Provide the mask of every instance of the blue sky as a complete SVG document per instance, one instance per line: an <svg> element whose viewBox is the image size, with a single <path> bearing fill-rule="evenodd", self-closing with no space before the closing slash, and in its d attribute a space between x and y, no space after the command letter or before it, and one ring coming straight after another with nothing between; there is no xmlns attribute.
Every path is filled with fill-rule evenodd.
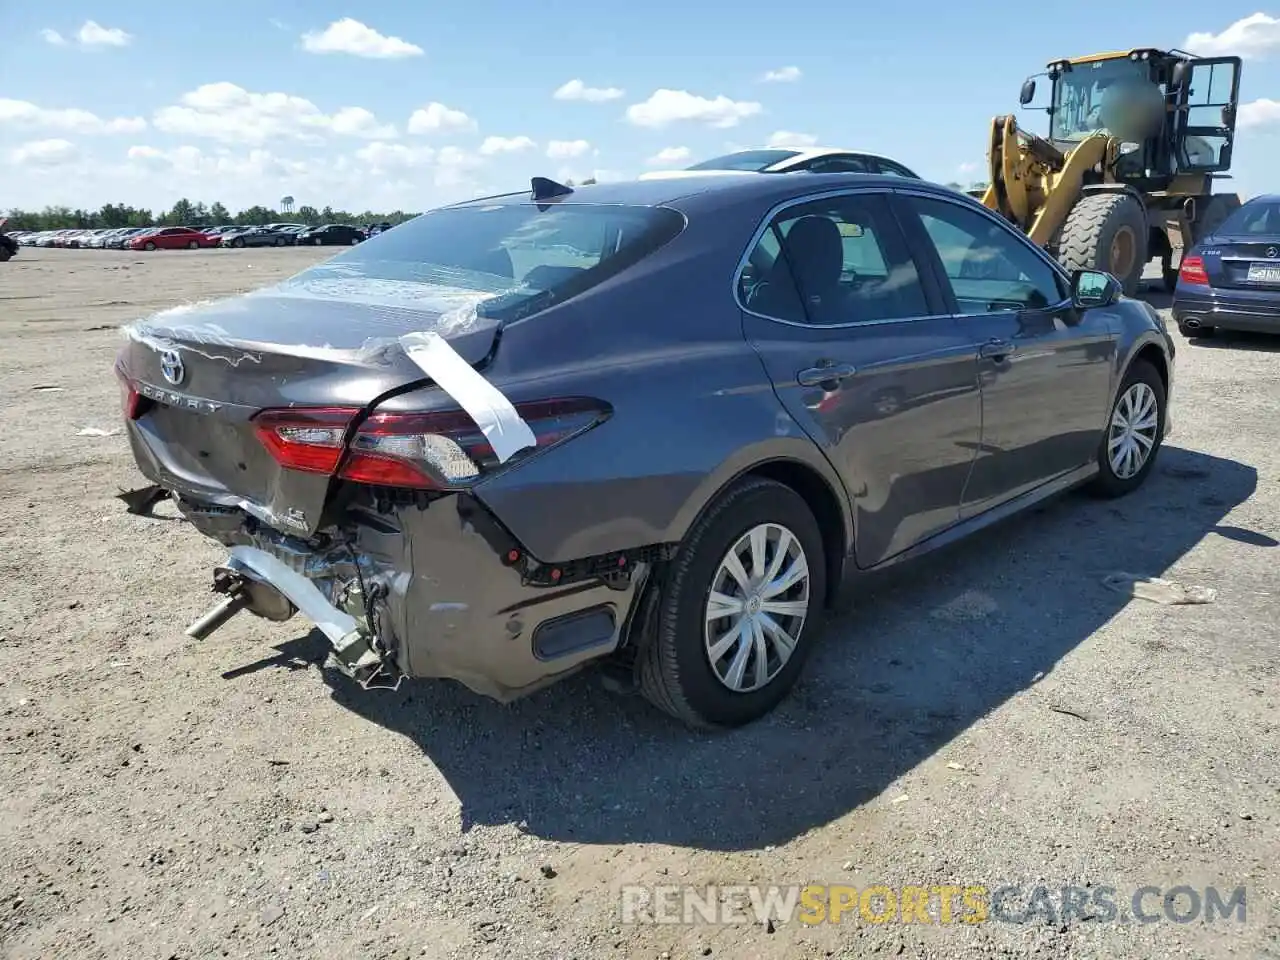
<svg viewBox="0 0 1280 960"><path fill-rule="evenodd" d="M530 175L626 177L661 164L680 166L738 147L764 144L777 134L885 153L939 182L980 180L989 118L1015 108L1019 84L1053 57L1143 45L1185 45L1198 33L1196 52L1246 55L1241 100L1252 104L1237 139L1234 187L1246 195L1280 188L1280 78L1280 12L1249 4L1101 3L1046 9L1041 35L1011 44L991 39L1010 14L1005 2L795 6L757 0L716 3L546 0L538 5L486 0L446 5L318 0L225 0L204 4L60 3L0 6L0 207L94 206L113 201L165 208L180 196L237 206L274 202L286 193L319 206L420 209L469 195L520 188ZM552 95L574 79L590 92L573 100ZM1026 114L1024 124L1043 133L1044 114Z"/></svg>

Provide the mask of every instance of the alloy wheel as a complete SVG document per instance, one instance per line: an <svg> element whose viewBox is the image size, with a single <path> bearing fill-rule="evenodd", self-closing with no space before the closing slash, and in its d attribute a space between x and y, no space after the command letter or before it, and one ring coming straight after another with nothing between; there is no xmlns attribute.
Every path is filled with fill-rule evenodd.
<svg viewBox="0 0 1280 960"><path fill-rule="evenodd" d="M1118 479L1127 480L1138 474L1146 463L1156 442L1159 423L1159 412L1155 393L1147 383L1139 381L1132 384L1119 399L1112 415L1108 439L1108 457L1111 469Z"/></svg>
<svg viewBox="0 0 1280 960"><path fill-rule="evenodd" d="M765 522L744 533L722 559L711 582L705 609L704 640L708 660L719 682L737 694L760 690L775 678L792 656L804 626L809 606L810 574L806 555L799 539L783 525Z"/></svg>

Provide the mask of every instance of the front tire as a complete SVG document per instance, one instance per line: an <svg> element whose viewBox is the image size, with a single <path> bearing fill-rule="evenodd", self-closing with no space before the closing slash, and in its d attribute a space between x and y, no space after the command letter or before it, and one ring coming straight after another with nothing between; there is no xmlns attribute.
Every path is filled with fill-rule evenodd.
<svg viewBox="0 0 1280 960"><path fill-rule="evenodd" d="M657 707L694 728L737 727L751 722L770 712L793 688L813 643L823 610L826 587L826 559L819 527L806 502L792 489L769 479L749 478L730 489L700 519L686 537L670 567L658 601L655 630L640 653L639 674L642 694Z"/></svg>
<svg viewBox="0 0 1280 960"><path fill-rule="evenodd" d="M1144 483L1152 469L1162 444L1166 420L1166 393L1164 383L1155 367L1145 360L1136 360L1130 367L1118 392L1098 449L1099 474L1090 485L1094 493L1106 498L1115 498L1129 494Z"/></svg>
<svg viewBox="0 0 1280 960"><path fill-rule="evenodd" d="M1058 242L1058 259L1067 270L1101 270L1111 273L1120 281L1126 296L1134 296L1138 291L1148 258L1148 237L1146 216L1140 203L1131 195L1123 193L1087 194L1078 200L1063 224Z"/></svg>
<svg viewBox="0 0 1280 960"><path fill-rule="evenodd" d="M148 241L144 246L144 249L149 252L155 251L157 248L156 243Z"/></svg>

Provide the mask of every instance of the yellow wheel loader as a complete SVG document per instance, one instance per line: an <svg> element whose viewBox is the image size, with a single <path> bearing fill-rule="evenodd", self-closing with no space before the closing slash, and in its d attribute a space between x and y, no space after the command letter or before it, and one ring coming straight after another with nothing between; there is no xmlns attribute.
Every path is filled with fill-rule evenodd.
<svg viewBox="0 0 1280 960"><path fill-rule="evenodd" d="M1027 233L1068 269L1100 269L1115 275L1130 296L1138 290L1147 262L1159 256L1166 289L1173 290L1182 252L1213 231L1241 202L1235 193L1213 193L1213 180L1225 178L1230 167L1242 63L1239 57L1199 58L1179 50L1138 49L1052 61L1042 75L1050 80L1049 135L1045 138L1020 129L1013 115L995 117L990 127L988 187L973 194ZM1019 100L1024 109L1035 99L1037 76L1024 81Z"/></svg>

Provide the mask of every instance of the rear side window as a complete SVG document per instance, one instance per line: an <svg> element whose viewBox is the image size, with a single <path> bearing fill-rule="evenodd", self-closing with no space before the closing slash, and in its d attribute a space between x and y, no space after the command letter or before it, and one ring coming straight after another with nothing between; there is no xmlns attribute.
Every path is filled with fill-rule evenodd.
<svg viewBox="0 0 1280 960"><path fill-rule="evenodd" d="M875 171L867 158L855 156L833 156L815 159L804 168L816 173L874 173Z"/></svg>
<svg viewBox="0 0 1280 960"><path fill-rule="evenodd" d="M760 150L742 151L718 157L690 166L688 170L730 170L750 172L760 172L771 166L799 155L797 151L781 149L774 150Z"/></svg>
<svg viewBox="0 0 1280 960"><path fill-rule="evenodd" d="M911 179L919 179L916 175L902 166L879 157L876 161L879 173L884 175L895 176Z"/></svg>
<svg viewBox="0 0 1280 960"><path fill-rule="evenodd" d="M858 194L794 205L778 214L751 254L739 284L739 300L752 312L788 321L822 325L840 325L928 316L931 311L914 262L883 195Z"/></svg>
<svg viewBox="0 0 1280 960"><path fill-rule="evenodd" d="M469 205L433 211L386 231L296 276L285 284L309 287L326 280L371 281L384 289L412 284L448 289L451 294L475 293L480 315L507 322L587 290L641 260L678 235L684 229L684 216L669 208L620 205L569 204L498 203Z"/></svg>
<svg viewBox="0 0 1280 960"><path fill-rule="evenodd" d="M1264 201L1244 205L1230 215L1216 232L1220 234L1280 238L1280 203Z"/></svg>

